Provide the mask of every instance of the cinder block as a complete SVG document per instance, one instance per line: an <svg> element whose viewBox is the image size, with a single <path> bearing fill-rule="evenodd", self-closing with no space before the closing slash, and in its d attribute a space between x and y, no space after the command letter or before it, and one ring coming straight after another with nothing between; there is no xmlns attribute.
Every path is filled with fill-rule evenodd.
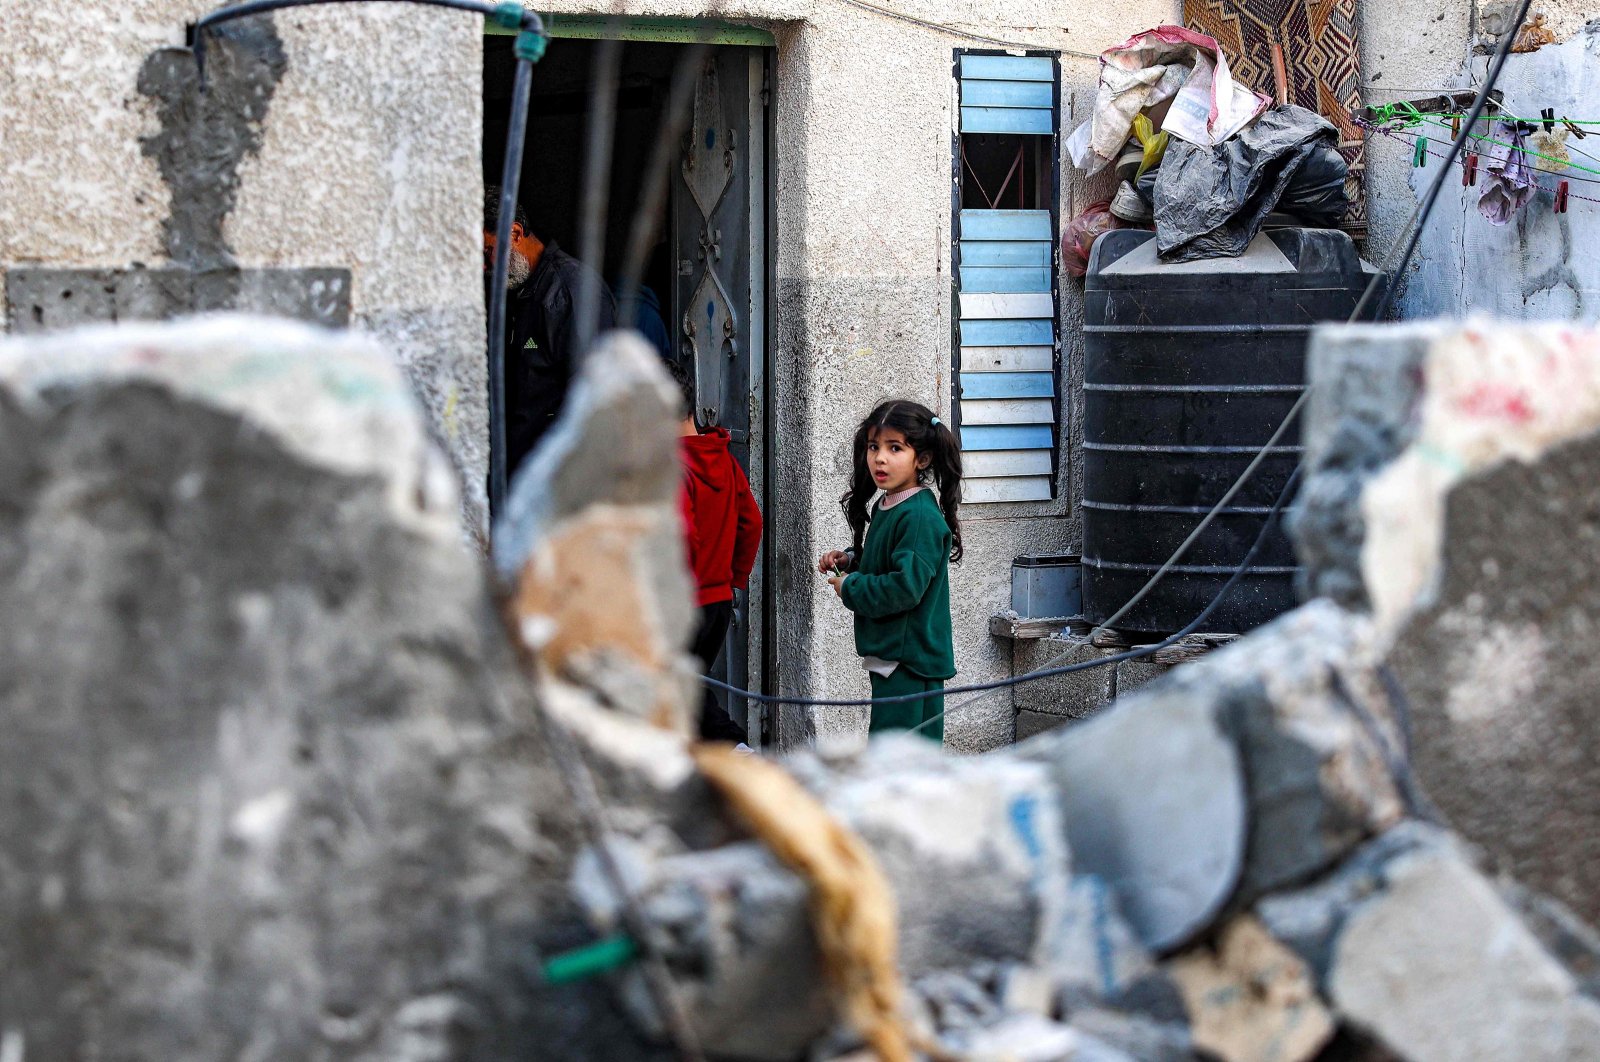
<svg viewBox="0 0 1600 1062"><path fill-rule="evenodd" d="M1123 697L1140 687L1166 673L1171 667L1146 658L1121 661L1115 667L1114 692L1115 697Z"/></svg>
<svg viewBox="0 0 1600 1062"><path fill-rule="evenodd" d="M1015 737L1017 741L1069 724L1074 720L1069 716L1023 709L1017 712L1015 724Z"/></svg>
<svg viewBox="0 0 1600 1062"><path fill-rule="evenodd" d="M1013 704L1018 709L1081 718L1091 715L1113 697L1114 666L1106 665L1015 686ZM1094 647L1087 640L1068 636L1019 643L1013 654L1015 676L1044 667L1058 667L1101 660L1114 652Z"/></svg>

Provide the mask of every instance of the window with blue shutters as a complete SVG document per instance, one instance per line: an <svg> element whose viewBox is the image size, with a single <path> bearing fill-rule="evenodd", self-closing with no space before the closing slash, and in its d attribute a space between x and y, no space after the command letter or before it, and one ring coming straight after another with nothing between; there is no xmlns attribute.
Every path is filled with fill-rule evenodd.
<svg viewBox="0 0 1600 1062"><path fill-rule="evenodd" d="M1057 62L1053 56L964 53L956 55L959 115L955 165L955 418L959 429L965 477L962 500L973 503L1047 501L1053 497L1058 456L1057 330L1058 324L1056 279L1058 84Z"/></svg>

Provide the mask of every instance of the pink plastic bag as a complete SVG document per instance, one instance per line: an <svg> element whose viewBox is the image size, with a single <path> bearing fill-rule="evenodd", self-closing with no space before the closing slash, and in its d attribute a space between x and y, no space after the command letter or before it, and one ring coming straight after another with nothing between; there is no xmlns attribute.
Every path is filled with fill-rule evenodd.
<svg viewBox="0 0 1600 1062"><path fill-rule="evenodd" d="M1062 259L1067 272L1074 277L1082 277L1086 275L1094 241L1104 233L1123 226L1122 222L1110 213L1110 201L1103 201L1091 205L1069 222L1062 238Z"/></svg>

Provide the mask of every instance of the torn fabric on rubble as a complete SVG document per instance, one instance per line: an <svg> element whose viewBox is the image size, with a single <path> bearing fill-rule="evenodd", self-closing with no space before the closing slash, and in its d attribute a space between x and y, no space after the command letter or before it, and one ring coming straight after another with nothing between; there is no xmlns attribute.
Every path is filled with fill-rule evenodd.
<svg viewBox="0 0 1600 1062"><path fill-rule="evenodd" d="M1129 137L1134 117L1143 110L1171 99L1171 107L1160 128L1178 138L1209 147L1234 135L1270 105L1270 99L1234 81L1215 39L1180 26L1164 25L1136 35L1102 53L1099 86L1093 117L1068 140L1075 165L1093 174L1115 158Z"/></svg>
<svg viewBox="0 0 1600 1062"><path fill-rule="evenodd" d="M1169 144L1161 166L1155 171L1154 208L1158 254L1163 261L1176 262L1241 255L1303 172L1316 178L1304 199L1314 205L1301 220L1314 225L1333 226L1349 204L1343 192L1345 165L1337 151L1338 135L1334 125L1304 107L1274 106L1234 138L1211 148L1176 140ZM1328 186L1338 191L1329 197Z"/></svg>
<svg viewBox="0 0 1600 1062"><path fill-rule="evenodd" d="M1487 180L1478 205L1481 214L1492 224L1503 227L1534 196L1536 189L1533 169L1524 150L1525 140L1524 134L1516 123L1501 123L1501 136L1509 141L1510 146L1491 146L1486 153L1490 156L1486 164Z"/></svg>

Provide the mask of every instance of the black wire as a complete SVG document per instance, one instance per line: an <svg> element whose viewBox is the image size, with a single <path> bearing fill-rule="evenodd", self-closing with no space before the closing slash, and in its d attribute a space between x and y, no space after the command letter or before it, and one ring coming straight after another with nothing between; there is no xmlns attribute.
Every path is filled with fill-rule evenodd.
<svg viewBox="0 0 1600 1062"><path fill-rule="evenodd" d="M1380 321L1385 318L1444 184L1474 125L1484 110L1488 96L1493 89L1531 5L1532 0L1522 0L1512 26L1502 36L1493 61L1465 119L1428 191L1397 268L1391 274L1392 282L1387 285L1372 319ZM1372 279L1351 319L1356 319L1383 273L1379 271Z"/></svg>
<svg viewBox="0 0 1600 1062"><path fill-rule="evenodd" d="M1301 474L1301 467L1297 466L1275 501L1245 557L1224 585L1196 618L1182 629L1161 641L1095 660L1035 671L1006 679L881 698L855 699L814 699L760 694L739 688L708 676L701 676L701 681L709 686L759 703L825 707L865 707L914 701L955 694L987 692L1148 656L1170 646L1198 629L1212 614L1255 561L1282 509L1292 494Z"/></svg>

